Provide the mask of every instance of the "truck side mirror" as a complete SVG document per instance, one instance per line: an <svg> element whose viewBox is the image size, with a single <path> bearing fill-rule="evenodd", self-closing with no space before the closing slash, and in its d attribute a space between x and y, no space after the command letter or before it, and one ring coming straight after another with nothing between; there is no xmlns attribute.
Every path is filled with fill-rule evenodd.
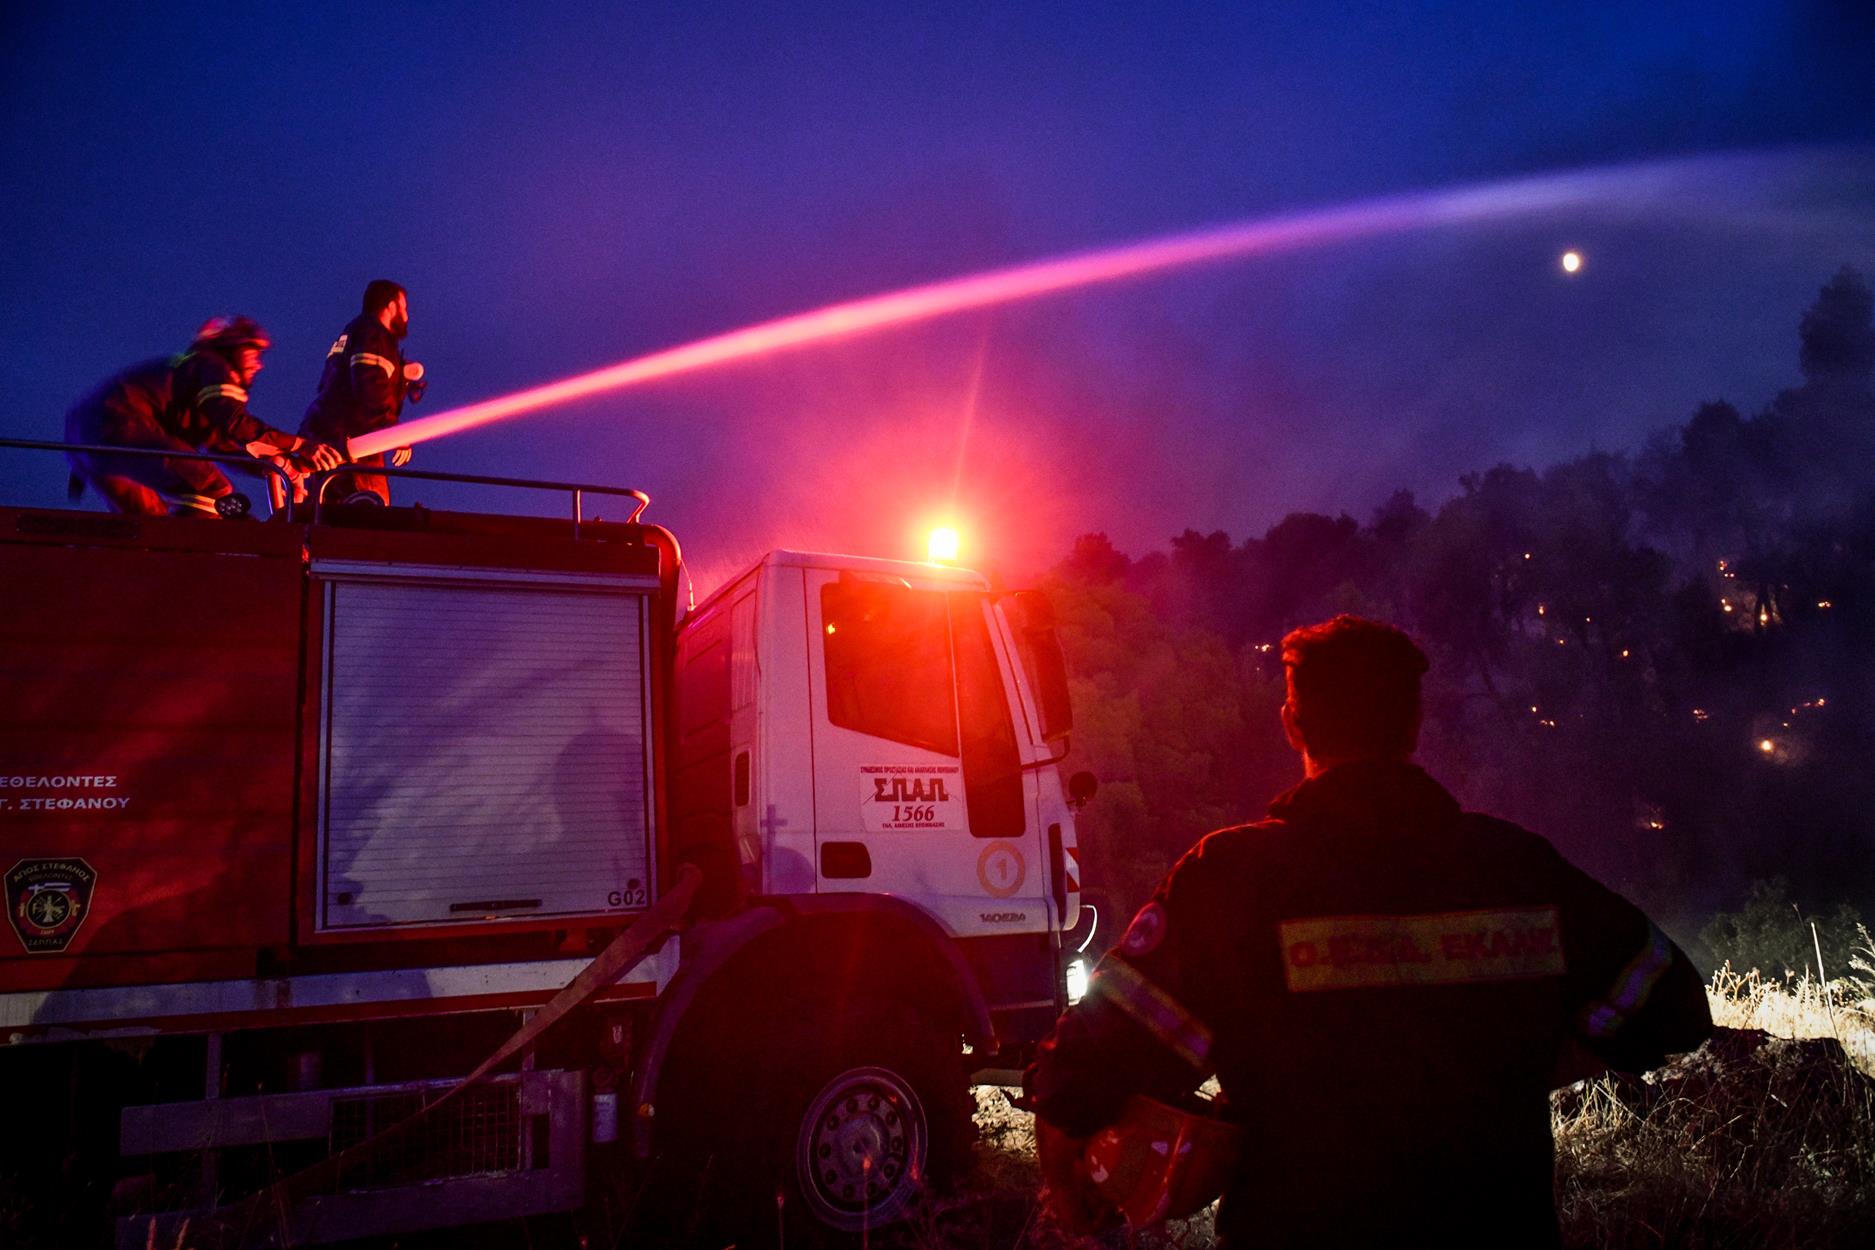
<svg viewBox="0 0 1875 1250"><path fill-rule="evenodd" d="M1078 810L1094 797L1098 788L1098 780L1090 771L1076 771L1068 780L1069 802Z"/></svg>
<svg viewBox="0 0 1875 1250"><path fill-rule="evenodd" d="M1024 590L1008 596L1009 616L1022 662L1039 706L1042 738L1048 742L1066 738L1072 727L1072 715L1065 662L1056 632L1056 620L1052 605L1042 591Z"/></svg>

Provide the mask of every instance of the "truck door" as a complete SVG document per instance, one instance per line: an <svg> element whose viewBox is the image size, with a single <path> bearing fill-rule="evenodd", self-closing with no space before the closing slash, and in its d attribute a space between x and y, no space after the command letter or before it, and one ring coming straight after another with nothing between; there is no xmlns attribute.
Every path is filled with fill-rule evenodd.
<svg viewBox="0 0 1875 1250"><path fill-rule="evenodd" d="M985 595L975 590L919 588L894 580L810 569L807 582L818 889L890 893L918 903L959 936L1046 932L1048 883L1035 817L1035 773L1023 770L1012 712L1014 689L992 632Z"/></svg>

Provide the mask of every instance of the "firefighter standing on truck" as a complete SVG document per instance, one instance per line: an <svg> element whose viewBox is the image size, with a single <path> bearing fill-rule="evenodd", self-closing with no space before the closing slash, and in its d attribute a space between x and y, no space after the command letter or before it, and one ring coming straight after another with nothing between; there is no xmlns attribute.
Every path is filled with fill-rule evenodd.
<svg viewBox="0 0 1875 1250"><path fill-rule="evenodd" d="M175 357L144 362L119 373L81 400L66 416L66 439L81 444L249 455L294 469L336 467L342 459L333 448L275 429L255 418L247 408L249 391L271 339L251 317L235 316L215 318L201 326L187 351ZM74 497L89 483L115 512L143 515L244 515L246 501L214 461L71 452Z"/></svg>
<svg viewBox="0 0 1875 1250"><path fill-rule="evenodd" d="M1175 1100L1215 1073L1242 1145L1225 1185L1216 1227L1229 1246L1558 1246L1548 1091L1604 1067L1641 1071L1698 1045L1712 1030L1702 982L1684 954L1639 910L1568 863L1544 840L1510 823L1463 811L1449 793L1414 764L1425 656L1399 629L1345 615L1285 637L1283 728L1305 764L1305 780L1273 802L1266 821L1211 833L1181 859L1094 974L1088 996L1064 1015L1024 1079L1036 1113L1044 1182L1064 1224L1088 1228L1117 1205L1099 1187L1113 1172L1083 1146L1098 1131L1107 1147L1129 1131L1127 1103L1134 1094Z"/></svg>
<svg viewBox="0 0 1875 1250"><path fill-rule="evenodd" d="M417 402L425 386L421 364L404 360L401 344L409 325L407 292L400 284L381 278L366 285L360 314L346 326L328 351L317 394L300 425L301 435L343 448L349 439L396 424L405 401ZM322 493L326 502L389 504L389 482L382 473L348 472L334 476ZM391 453L390 465L400 468L409 462L412 450L406 446ZM357 461L362 466L381 469L386 461L381 453Z"/></svg>

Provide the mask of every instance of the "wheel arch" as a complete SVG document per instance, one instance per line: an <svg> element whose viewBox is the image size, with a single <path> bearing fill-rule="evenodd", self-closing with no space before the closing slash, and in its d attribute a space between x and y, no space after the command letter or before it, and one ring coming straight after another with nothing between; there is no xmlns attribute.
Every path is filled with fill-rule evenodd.
<svg viewBox="0 0 1875 1250"><path fill-rule="evenodd" d="M956 945L931 917L911 904L886 895L853 895L773 897L723 921L709 922L686 933L683 963L661 1000L634 1068L630 1106L653 1111L632 1116L632 1148L641 1159L650 1153L661 1085L688 1032L750 1015L736 1005L758 991L769 998L763 1009L778 1012L818 997L824 1002L864 990L902 1003L925 1016L953 1022L960 1037L975 1047L990 1047L995 1039L988 1004L976 977Z"/></svg>

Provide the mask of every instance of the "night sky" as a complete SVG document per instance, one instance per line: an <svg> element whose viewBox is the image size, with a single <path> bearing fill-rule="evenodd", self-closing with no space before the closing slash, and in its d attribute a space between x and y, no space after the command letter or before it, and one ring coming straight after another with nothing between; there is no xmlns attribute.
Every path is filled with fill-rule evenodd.
<svg viewBox="0 0 1875 1250"><path fill-rule="evenodd" d="M1137 554L1189 526L1251 535L1294 508L1366 514L1396 486L1436 504L1464 471L1628 447L1719 396L1753 412L1796 378L1796 318L1839 265L1875 271L1875 5L1543 6L1280 6L554 6L503 4L401 6L49 6L0 18L1 432L54 439L73 399L119 366L178 349L209 314L247 311L276 335L252 405L270 423L296 429L324 355L370 277L394 277L411 289L410 353L432 371L423 415L822 303L1144 236L1542 171L1738 152L1762 154L1711 177L1571 214L1411 232L1161 276L875 335L630 391L423 446L413 467L607 482L645 488L708 584L773 544L913 556L924 526L953 510L966 534L965 560L1019 575L1053 562L1077 532L1100 529ZM64 467L0 452L0 486L9 502L61 502ZM461 501L444 488L402 487L402 500ZM1573 278L1557 262L1568 247L1587 257Z"/></svg>

